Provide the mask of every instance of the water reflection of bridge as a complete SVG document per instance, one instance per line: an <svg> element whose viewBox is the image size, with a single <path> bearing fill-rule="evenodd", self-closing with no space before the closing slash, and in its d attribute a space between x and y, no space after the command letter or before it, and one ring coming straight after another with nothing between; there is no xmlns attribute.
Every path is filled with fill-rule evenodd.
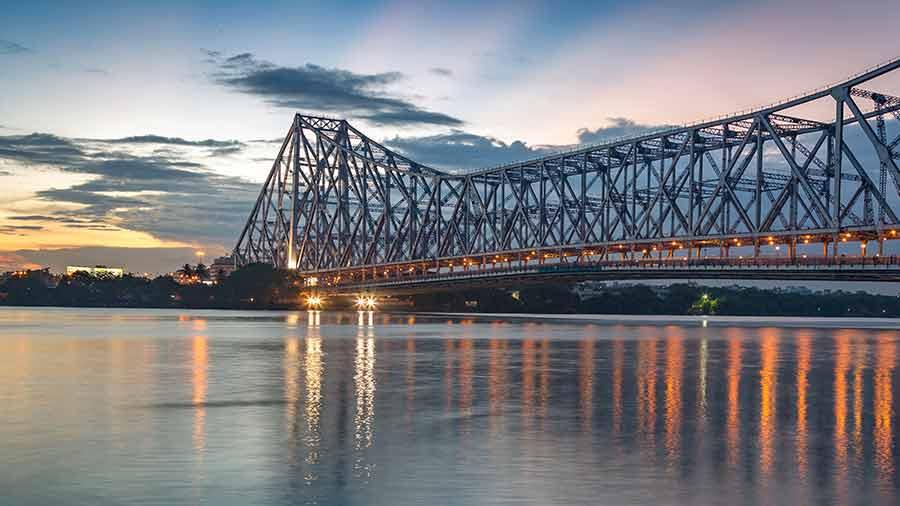
<svg viewBox="0 0 900 506"><path fill-rule="evenodd" d="M397 441L426 429L432 435L449 430L463 439L486 434L562 432L638 455L677 477L689 459L694 473L704 461L725 479L733 480L738 495L748 472L755 476L759 489L776 490L787 469L810 498L821 492L807 479L814 469L831 468L834 477L832 493L839 497L867 469L873 488L888 497L897 491L894 398L897 333L763 328L696 328L688 335L683 327L617 327L577 326L562 340L546 338L547 326L527 323L522 334L509 340L507 324L478 325L465 321L453 321L454 339L378 338L381 323L403 326L409 321L385 316L373 321L363 315L355 339L322 339L318 322L307 327L304 339L287 339L283 352L286 423L302 425L292 446L303 458L297 461L308 481L321 475L320 447L347 447L352 460L347 464L354 479L369 480L379 472L371 463L381 438ZM443 405L444 422L417 420L417 414ZM810 437L830 439L833 453L821 454ZM833 354L813 354L814 349L833 346Z"/></svg>

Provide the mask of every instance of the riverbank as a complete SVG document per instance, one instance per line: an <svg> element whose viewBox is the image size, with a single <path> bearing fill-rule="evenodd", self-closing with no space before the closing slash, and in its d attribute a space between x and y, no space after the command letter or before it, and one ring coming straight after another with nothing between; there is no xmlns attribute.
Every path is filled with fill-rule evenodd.
<svg viewBox="0 0 900 506"><path fill-rule="evenodd" d="M765 289L742 286L708 287L690 283L679 283L662 286L588 282L564 283L548 282L520 287L464 288L453 291L401 296L379 293L370 294L380 309L426 313L454 313L527 315L540 314L565 315L636 315L641 317L663 315L700 315L869 318L900 318L900 297L893 295L878 295L864 292L828 291L813 292L805 289ZM0 305L11 306L131 308L254 309L295 309L307 307L309 291L295 272L278 270L263 264L254 264L235 271L232 275L216 283L180 284L168 275L150 279L126 275L120 278L100 278L78 273L71 275L51 275L45 271L17 273L0 280ZM328 310L355 310L355 296L329 297L327 292L320 294L322 308Z"/></svg>
<svg viewBox="0 0 900 506"><path fill-rule="evenodd" d="M608 325L622 325L633 326L642 325L665 326L671 325L704 327L713 326L730 326L737 325L749 327L826 328L889 329L900 329L900 318L822 317L756 316L688 315L633 315L611 314L538 314L504 313L436 312L417 312L408 314L429 318L462 318L482 321L498 320L522 322L527 321L562 323L586 323Z"/></svg>

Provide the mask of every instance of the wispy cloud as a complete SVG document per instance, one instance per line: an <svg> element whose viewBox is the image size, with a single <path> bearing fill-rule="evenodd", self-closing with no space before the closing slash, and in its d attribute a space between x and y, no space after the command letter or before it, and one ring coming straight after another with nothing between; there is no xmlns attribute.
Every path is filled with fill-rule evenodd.
<svg viewBox="0 0 900 506"><path fill-rule="evenodd" d="M611 118L607 118L608 124L592 130L588 128L582 128L577 131L577 136L579 144L595 144L610 140L618 137L629 136L634 136L665 128L665 125L650 125L640 124L630 119L621 117L615 117Z"/></svg>
<svg viewBox="0 0 900 506"><path fill-rule="evenodd" d="M464 121L449 115L427 110L402 97L390 93L386 88L405 79L404 73L396 72L387 72L372 74L361 74L342 69L328 68L309 63L296 67L282 66L258 59L252 53L244 53L226 58L215 52L207 52L210 61L214 62L216 69L212 76L214 82L232 90L259 97L278 107L332 114L364 119L374 124L399 126L420 125L460 126Z"/></svg>
<svg viewBox="0 0 900 506"><path fill-rule="evenodd" d="M242 151L242 146L226 146L222 147L218 147L210 150L208 157L228 156L235 155Z"/></svg>
<svg viewBox="0 0 900 506"><path fill-rule="evenodd" d="M38 225L0 225L0 235L18 235L24 233L22 232L37 231L41 230L45 227Z"/></svg>
<svg viewBox="0 0 900 506"><path fill-rule="evenodd" d="M20 44L7 40L0 39L0 55L16 55L20 54L33 52L33 50Z"/></svg>
<svg viewBox="0 0 900 506"><path fill-rule="evenodd" d="M453 75L453 71L447 68L439 67L433 67L429 69L430 73L443 77L450 77Z"/></svg>
<svg viewBox="0 0 900 506"><path fill-rule="evenodd" d="M448 133L421 137L396 137L384 141L386 145L421 163L437 168L446 169L459 169L488 167L539 156L548 151L548 147L532 147L521 141L505 142L493 137L479 135L459 130L455 130Z"/></svg>
<svg viewBox="0 0 900 506"><path fill-rule="evenodd" d="M17 221L40 221L51 220L54 218L47 215L19 215L15 216L11 216L6 219Z"/></svg>
<svg viewBox="0 0 900 506"><path fill-rule="evenodd" d="M115 144L157 144L183 146L193 146L219 148L226 147L242 147L243 143L236 140L221 140L209 139L193 141L184 139L179 137L168 137L157 135L144 135L140 136L134 136L115 139L104 139L100 141Z"/></svg>
<svg viewBox="0 0 900 506"><path fill-rule="evenodd" d="M507 142L491 136L480 135L460 130L453 130L447 133L420 137L395 137L384 141L386 145L421 163L437 168L448 169L484 168L543 156L553 152L574 147L574 145L531 145L519 140ZM579 144L597 144L617 137L638 135L665 127L640 124L627 118L607 118L608 124L594 129L582 128L575 131Z"/></svg>

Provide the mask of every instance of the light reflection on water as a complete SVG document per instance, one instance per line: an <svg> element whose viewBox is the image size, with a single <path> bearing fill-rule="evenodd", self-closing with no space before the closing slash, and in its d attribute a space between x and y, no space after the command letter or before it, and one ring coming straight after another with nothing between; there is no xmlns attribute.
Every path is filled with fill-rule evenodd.
<svg viewBox="0 0 900 506"><path fill-rule="evenodd" d="M207 379L208 358L207 353L207 336L198 335L193 337L192 350L192 400L194 407L193 445L198 455L202 457L205 444L205 430Z"/></svg>
<svg viewBox="0 0 900 506"><path fill-rule="evenodd" d="M806 486L808 467L807 453L809 439L807 426L808 420L807 408L808 404L807 397L807 392L809 385L809 374L812 349L812 337L808 331L802 330L797 333L796 340L796 372L795 377L796 399L795 444L795 460L798 472L798 479Z"/></svg>
<svg viewBox="0 0 900 506"><path fill-rule="evenodd" d="M536 504L755 504L897 504L900 491L897 473L897 332L888 330L767 326L604 325L571 323L497 322L369 314L204 312L30 309L0 311L0 474L0 503L287 504L496 504L520 501Z"/></svg>
<svg viewBox="0 0 900 506"><path fill-rule="evenodd" d="M875 465L878 479L877 483L879 491L883 496L888 497L895 494L897 485L894 466L896 451L896 441L892 427L892 422L897 412L893 399L893 384L896 379L895 371L896 335L879 334L876 338L876 359L874 378L874 415Z"/></svg>
<svg viewBox="0 0 900 506"><path fill-rule="evenodd" d="M740 384L742 373L742 366L743 344L741 340L739 329L726 329L728 336L728 361L727 378L728 382L727 423L728 464L732 468L737 467L740 455L739 438L741 427L739 407Z"/></svg>

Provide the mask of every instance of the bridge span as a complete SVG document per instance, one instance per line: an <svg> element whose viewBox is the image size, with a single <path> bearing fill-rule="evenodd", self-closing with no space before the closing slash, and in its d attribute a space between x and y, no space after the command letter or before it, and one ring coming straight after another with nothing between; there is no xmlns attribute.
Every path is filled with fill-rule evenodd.
<svg viewBox="0 0 900 506"><path fill-rule="evenodd" d="M514 280L563 279L704 278L897 280L894 243L900 226L900 59L895 59L823 88L761 108L561 152L492 168L450 171L427 167L372 139L344 120L296 114L233 252L239 265L263 262L302 273L309 286L325 290L425 289Z"/></svg>

